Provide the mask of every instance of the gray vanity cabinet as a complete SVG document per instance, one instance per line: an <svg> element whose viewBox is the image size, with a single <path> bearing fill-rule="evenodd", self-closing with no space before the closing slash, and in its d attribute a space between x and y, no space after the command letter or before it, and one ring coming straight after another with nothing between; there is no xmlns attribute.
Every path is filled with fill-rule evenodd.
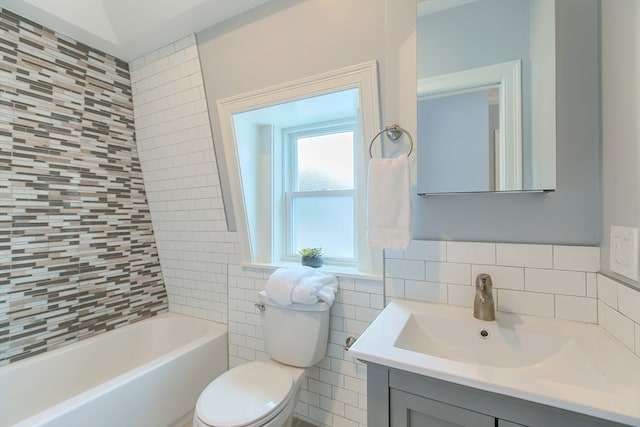
<svg viewBox="0 0 640 427"><path fill-rule="evenodd" d="M548 406L530 402L504 395L489 392L397 370L374 364L367 363L368 427L514 427L620 427L623 425Z"/></svg>
<svg viewBox="0 0 640 427"><path fill-rule="evenodd" d="M391 426L416 427L420 426L439 427L467 426L484 427L495 427L495 420L493 417L416 395L395 389L390 389L390 410L389 417Z"/></svg>

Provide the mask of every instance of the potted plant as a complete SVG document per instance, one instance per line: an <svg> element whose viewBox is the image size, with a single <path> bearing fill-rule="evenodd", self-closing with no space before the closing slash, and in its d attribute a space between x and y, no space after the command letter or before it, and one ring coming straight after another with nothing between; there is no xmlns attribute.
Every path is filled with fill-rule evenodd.
<svg viewBox="0 0 640 427"><path fill-rule="evenodd" d="M307 266L315 268L321 267L323 265L324 261L322 257L323 255L322 248L318 247L319 248L305 248L298 251L298 253L302 256L301 260L301 264Z"/></svg>

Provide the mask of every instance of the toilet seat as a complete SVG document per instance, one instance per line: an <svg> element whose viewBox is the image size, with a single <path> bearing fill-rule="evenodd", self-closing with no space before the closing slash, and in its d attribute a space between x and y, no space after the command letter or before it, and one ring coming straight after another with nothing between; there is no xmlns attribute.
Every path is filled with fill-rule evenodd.
<svg viewBox="0 0 640 427"><path fill-rule="evenodd" d="M293 377L289 371L272 364L258 361L254 361L234 368L226 372L214 380L201 394L196 405L196 415L202 423L212 427L247 427L263 424L278 414L290 399L295 389Z"/></svg>

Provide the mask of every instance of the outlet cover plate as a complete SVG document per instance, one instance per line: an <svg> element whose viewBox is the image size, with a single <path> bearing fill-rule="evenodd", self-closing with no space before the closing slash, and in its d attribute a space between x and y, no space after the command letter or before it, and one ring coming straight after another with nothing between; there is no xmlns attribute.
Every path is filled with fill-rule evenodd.
<svg viewBox="0 0 640 427"><path fill-rule="evenodd" d="M610 268L612 272L619 274L635 281L638 281L638 261L639 229L635 227L625 227L612 225L610 229Z"/></svg>

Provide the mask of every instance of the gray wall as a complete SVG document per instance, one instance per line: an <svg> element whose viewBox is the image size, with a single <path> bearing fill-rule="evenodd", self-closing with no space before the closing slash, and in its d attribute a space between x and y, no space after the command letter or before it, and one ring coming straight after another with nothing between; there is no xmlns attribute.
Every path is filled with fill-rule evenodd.
<svg viewBox="0 0 640 427"><path fill-rule="evenodd" d="M609 274L609 226L614 225L640 227L640 177L639 173L640 155L640 140L638 127L640 123L640 84L638 77L640 70L640 6L636 0L602 1L602 117L603 215L601 263L601 270Z"/></svg>
<svg viewBox="0 0 640 427"><path fill-rule="evenodd" d="M556 26L557 36L557 180L556 191L552 193L453 195L426 196L414 199L414 238L432 239L596 245L600 243L601 204L600 187L599 106L599 59L595 47L599 45L597 0L563 0L557 2L557 20L563 24Z"/></svg>
<svg viewBox="0 0 640 427"><path fill-rule="evenodd" d="M375 59L382 63L384 59L384 33L385 19L384 0L366 1L334 1L328 2L289 0L275 0L243 15L197 34L198 43L212 127L216 157L220 160L224 159L216 101L221 98L244 93ZM231 200L224 162L218 161L224 198L230 230L236 229L231 211ZM261 19L269 15L269 20ZM380 65L381 75L384 68ZM357 15L358 21L352 19Z"/></svg>

